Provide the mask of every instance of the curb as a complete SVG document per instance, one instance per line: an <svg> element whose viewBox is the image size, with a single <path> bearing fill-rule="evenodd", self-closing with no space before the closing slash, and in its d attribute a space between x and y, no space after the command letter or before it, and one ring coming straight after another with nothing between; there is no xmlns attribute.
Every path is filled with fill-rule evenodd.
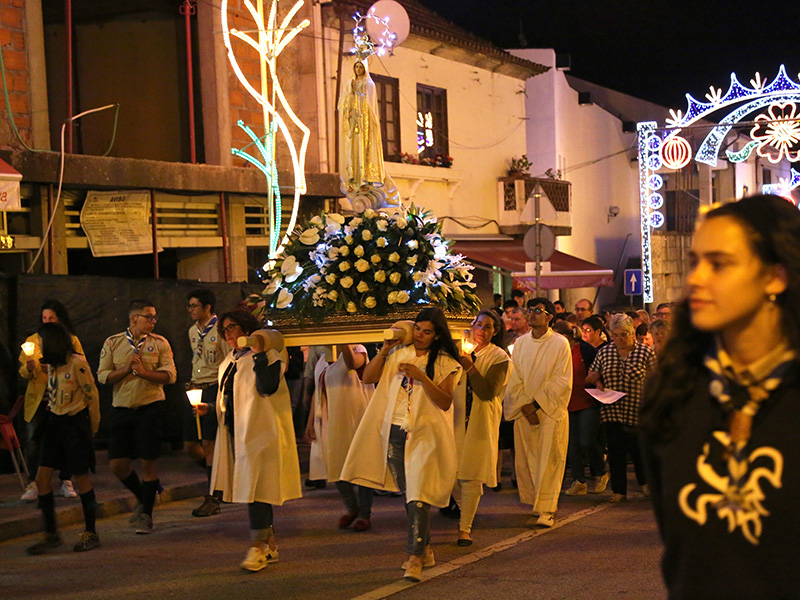
<svg viewBox="0 0 800 600"><path fill-rule="evenodd" d="M0 523L0 542L42 532L41 515L37 511L28 516ZM204 482L189 483L167 488L157 497L157 505L204 496L208 485ZM98 503L97 512L97 520L107 518L132 511L135 505L132 495L128 494L114 497ZM77 524L83 523L83 513L81 505L76 505L62 508L56 511L59 528L63 528Z"/></svg>

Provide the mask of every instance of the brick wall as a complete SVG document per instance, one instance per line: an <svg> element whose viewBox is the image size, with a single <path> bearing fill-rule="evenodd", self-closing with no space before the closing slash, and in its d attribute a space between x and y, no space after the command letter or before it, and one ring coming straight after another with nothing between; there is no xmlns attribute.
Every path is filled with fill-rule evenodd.
<svg viewBox="0 0 800 600"><path fill-rule="evenodd" d="M313 136L316 125L301 108L302 104L315 96L315 88L300 84L299 72L314 68L313 42L310 26L284 48L277 60L280 83L288 102L301 119L312 131L312 136L309 140L309 151L314 147ZM261 160L260 154L251 143L250 138L236 125L239 118L258 135L264 135L264 121L262 107L241 84L233 70L229 69L229 90L233 147L239 148L249 146L246 151ZM257 52L240 40L232 38L235 56L242 71L254 88L261 91L260 60ZM229 27L245 32L257 41L258 37L257 26L241 0L230 0L228 14ZM291 157L282 135L278 132L278 140L276 149L278 166L281 171L291 171ZM302 137L301 131L292 123L278 102L280 115L284 118L298 151ZM295 26L312 15L309 2L291 20L290 26ZM306 171L319 171L315 149L306 162ZM279 8L278 22L279 25L290 5ZM245 166L245 161L236 157L233 162L237 166ZM264 0L265 11L269 10L271 1Z"/></svg>
<svg viewBox="0 0 800 600"><path fill-rule="evenodd" d="M0 10L0 45L2 49L5 66L5 72L12 114L15 122L22 138L27 144L31 144L31 100L29 86L28 65L24 24L24 0L6 0ZM0 113L3 117L0 127L0 147L22 148L12 133L7 114L5 100L0 101Z"/></svg>

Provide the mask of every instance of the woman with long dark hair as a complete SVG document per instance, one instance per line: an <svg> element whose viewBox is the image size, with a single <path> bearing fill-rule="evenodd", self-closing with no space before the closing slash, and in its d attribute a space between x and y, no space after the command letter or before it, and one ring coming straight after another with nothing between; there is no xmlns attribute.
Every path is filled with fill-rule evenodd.
<svg viewBox="0 0 800 600"><path fill-rule="evenodd" d="M342 479L359 485L391 491L404 491L406 498L406 511L408 520L407 561L403 564L404 576L407 580L419 581L422 568L434 565L434 556L430 544L430 506L447 506L456 477L456 450L453 425L453 394L462 369L458 361L459 352L452 339L444 313L438 308L428 308L421 311L415 319L412 344L402 347L400 339L386 341L378 354L366 367L363 374L364 384L376 383L376 389L356 432L342 471Z"/></svg>
<svg viewBox="0 0 800 600"><path fill-rule="evenodd" d="M459 391L455 414L455 428L458 453L458 481L452 493L461 511L457 544L461 546L472 545L471 533L473 521L482 495L484 484L492 488L497 485L497 464L499 428L502 414L502 399L508 379L510 364L509 356L504 346L505 329L499 316L492 310L482 310L476 317L471 326L471 340L477 345L470 354L461 353L459 360L464 370Z"/></svg>
<svg viewBox="0 0 800 600"><path fill-rule="evenodd" d="M796 475L800 468L800 405L798 352L800 345L800 212L787 200L774 196L754 196L710 210L699 224L690 250L691 270L688 279L688 298L675 307L672 333L659 357L658 369L648 385L642 409L641 422L657 518L665 547L662 568L670 598L788 598L797 596L794 556L790 553L800 533L800 479Z"/></svg>
<svg viewBox="0 0 800 600"><path fill-rule="evenodd" d="M68 330L61 323L44 323L38 330L41 352L41 363L46 366L48 407L42 423L40 461L36 476L39 504L43 517L45 538L26 549L29 554L41 554L63 543L57 528L54 499L51 484L52 472L57 469L67 470L74 475L80 495L86 526L73 549L77 552L92 550L101 544L95 529L96 513L95 493L88 473L96 467L92 439L98 428L100 419L98 390L84 355L76 353Z"/></svg>
<svg viewBox="0 0 800 600"><path fill-rule="evenodd" d="M39 464L40 444L42 428L47 412L47 379L46 366L40 362L42 354L40 337L38 333L34 333L25 340L26 344L31 343L33 349L31 353L21 352L19 356L19 375L28 381L25 394L24 411L24 419L26 423L26 459L30 472L31 479L21 499L27 501L36 500L37 492L34 477ZM40 309L41 323L61 323L69 333L74 351L79 354L84 353L81 343L75 334L72 322L64 305L57 300L49 299L44 301ZM74 490L69 473L65 470L59 473L61 496L73 499L77 494Z"/></svg>
<svg viewBox="0 0 800 600"><path fill-rule="evenodd" d="M221 314L217 325L220 336L224 337L231 349L219 367L219 386L216 407L218 426L209 494L220 489L223 501L248 504L251 545L240 567L251 572L261 571L269 563L278 562L279 556L273 521L273 506L301 496L299 465L294 433L290 396L284 376L288 355L280 340L267 343L273 334L260 329L260 324L248 310L238 309ZM211 407L202 402L196 410L204 415ZM239 344L242 337L251 337L249 347Z"/></svg>

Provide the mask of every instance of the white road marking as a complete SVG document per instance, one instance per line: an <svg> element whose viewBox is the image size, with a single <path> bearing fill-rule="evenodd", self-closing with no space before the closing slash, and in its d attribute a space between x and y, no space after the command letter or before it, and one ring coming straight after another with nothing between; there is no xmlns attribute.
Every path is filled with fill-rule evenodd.
<svg viewBox="0 0 800 600"><path fill-rule="evenodd" d="M353 598L352 600L381 600L416 585L453 571L497 553L507 550L533 538L546 534L563 526L601 511L609 507L606 502L577 512L556 521L552 528L542 528L526 531L520 534L445 563L423 570L421 582L412 582L400 580Z"/></svg>

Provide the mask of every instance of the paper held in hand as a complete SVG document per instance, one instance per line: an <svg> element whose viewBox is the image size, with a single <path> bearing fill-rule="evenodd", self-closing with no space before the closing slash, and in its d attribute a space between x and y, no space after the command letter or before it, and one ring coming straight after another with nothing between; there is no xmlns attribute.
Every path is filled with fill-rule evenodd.
<svg viewBox="0 0 800 600"><path fill-rule="evenodd" d="M625 393L607 389L603 391L592 388L587 388L586 391L590 395L603 404L612 404L626 395Z"/></svg>

